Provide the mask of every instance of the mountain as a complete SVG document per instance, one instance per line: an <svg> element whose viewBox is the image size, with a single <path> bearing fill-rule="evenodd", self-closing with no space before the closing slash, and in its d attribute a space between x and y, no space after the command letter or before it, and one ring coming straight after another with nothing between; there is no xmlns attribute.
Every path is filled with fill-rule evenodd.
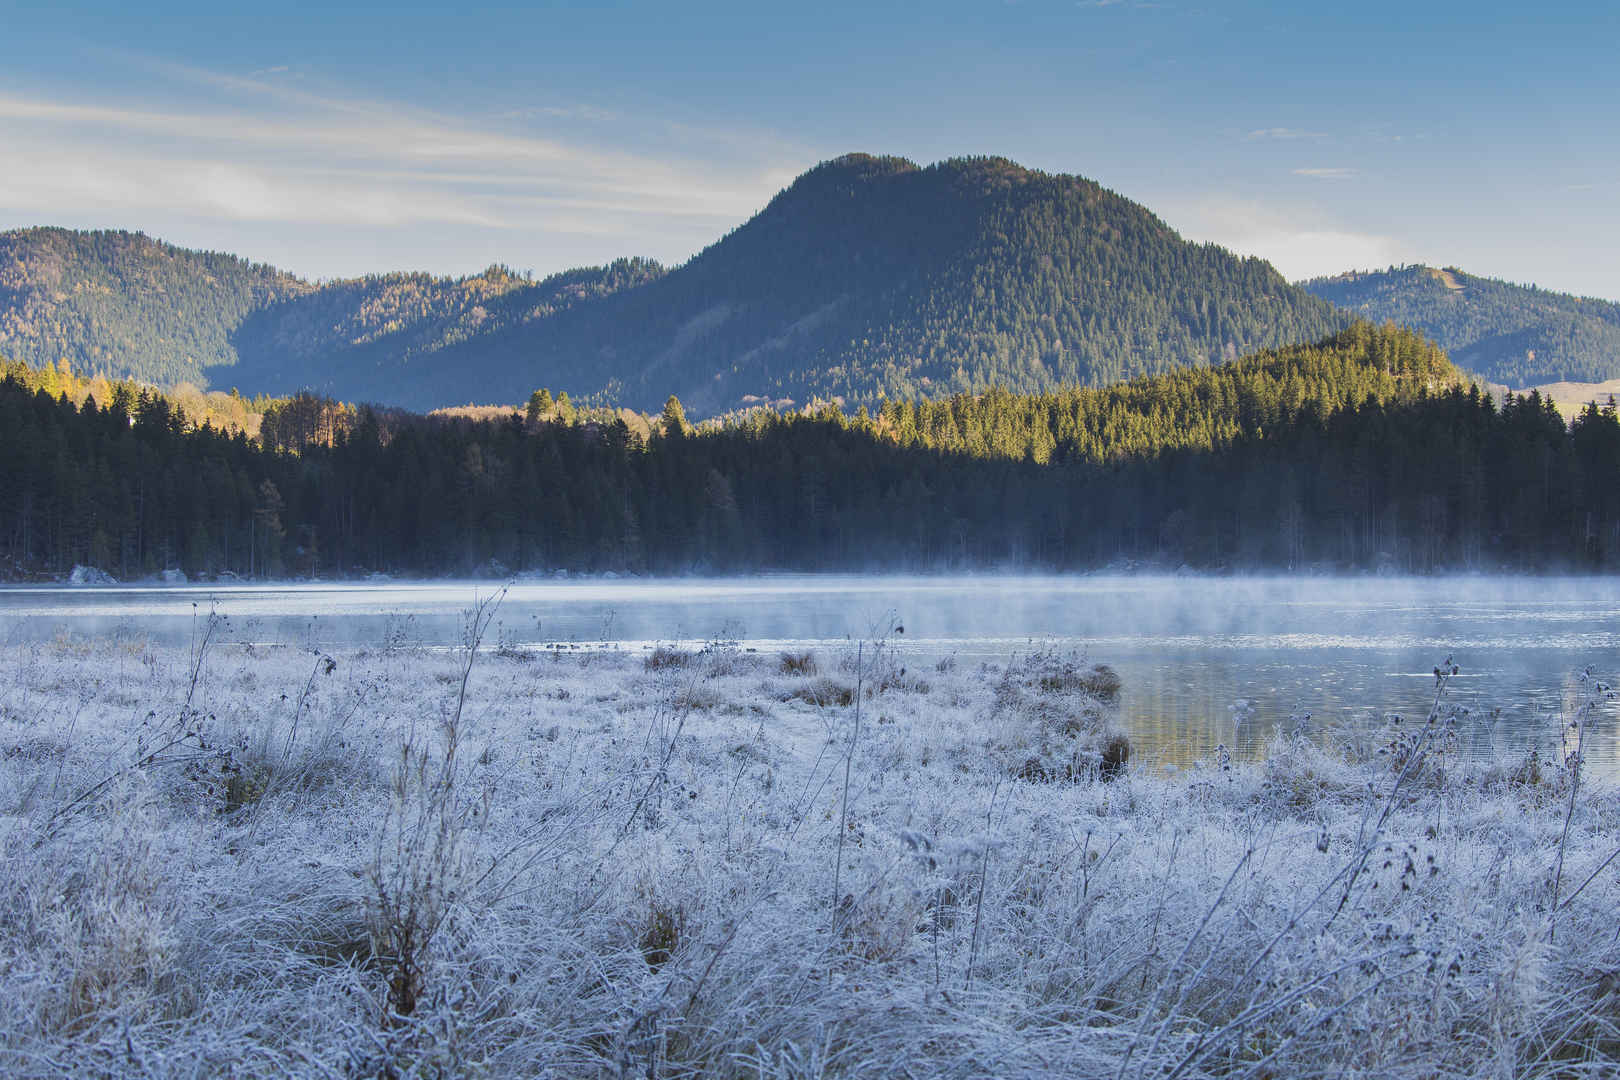
<svg viewBox="0 0 1620 1080"><path fill-rule="evenodd" d="M577 303L656 278L663 268L647 260L622 260L607 267L572 270L537 282L501 266L464 278L440 278L418 273L396 273L318 284L226 254L186 250L134 233L35 228L0 234L0 354L44 368L65 358L75 370L168 385L184 382L236 386L256 392L285 393L307 386L327 387L392 403L390 380L429 354L555 313ZM370 376L381 365L387 377Z"/></svg>
<svg viewBox="0 0 1620 1080"><path fill-rule="evenodd" d="M1515 388L1562 381L1597 382L1620 377L1620 304L1599 299L1573 296L1471 275L1452 267L1438 269L1420 265L1393 267L1383 271L1349 273L1302 282L1303 289L1371 321L1392 321L1418 329L1439 343L1462 368Z"/></svg>
<svg viewBox="0 0 1620 1080"><path fill-rule="evenodd" d="M574 396L605 389L633 407L652 408L673 391L698 413L713 413L753 402L840 397L852 405L897 396L933 397L995 385L1019 392L1098 383L1220 360L1259 348L1320 338L1346 321L1330 306L1289 285L1268 263L1182 240L1146 209L1081 178L1038 173L996 158L959 159L924 168L902 159L850 155L811 169L751 220L683 265L646 285L456 350L445 373L412 372L426 387L476 371L486 396L513 401L533 385L565 386Z"/></svg>
<svg viewBox="0 0 1620 1080"><path fill-rule="evenodd" d="M76 365L163 383L183 378L274 394L306 388L348 400L372 400L421 409L470 401L521 401L538 386L655 409L673 392L700 416L758 402L838 397L853 405L895 396L932 398L995 386L1020 391L1103 384L1321 337L1347 324L1343 313L1286 281L1266 262L1183 240L1148 210L1083 178L1032 171L1000 158L960 158L924 168L900 158L849 155L811 169L746 223L674 271L637 259L534 281L499 267L461 280L400 273L317 285L228 256L187 252L137 235L30 230L1 237L0 352L38 363L66 356Z"/></svg>
<svg viewBox="0 0 1620 1080"><path fill-rule="evenodd" d="M248 314L231 334L230 341L240 358L239 370L230 376L245 390L275 394L309 387L341 399L375 401L424 409L473 401L522 401L537 386L527 377L506 383L504 394L493 394L485 388L509 369L526 367L529 358L514 348L532 324L543 323L574 307L656 280L665 272L655 261L623 258L607 266L570 270L536 281L497 265L469 278L438 278L419 273L396 273L334 282Z"/></svg>
<svg viewBox="0 0 1620 1080"><path fill-rule="evenodd" d="M308 294L314 287L286 273L227 254L186 250L129 231L79 232L51 227L0 233L0 354L44 368L67 359L75 369L169 385L184 381L204 383L206 369L234 363L237 355L228 337L249 313L283 300Z"/></svg>

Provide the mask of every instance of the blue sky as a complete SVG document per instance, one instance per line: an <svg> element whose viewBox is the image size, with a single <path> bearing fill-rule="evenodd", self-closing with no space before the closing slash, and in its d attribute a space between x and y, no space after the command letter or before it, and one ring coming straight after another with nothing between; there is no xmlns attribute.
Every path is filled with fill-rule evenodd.
<svg viewBox="0 0 1620 1080"><path fill-rule="evenodd" d="M677 263L744 221L806 167L849 150L899 154L924 163L961 154L1002 154L1034 168L1085 175L1148 206L1185 235L1269 258L1290 278L1417 260L1584 294L1620 298L1620 4L1369 1L1335 5L1241 0L948 0L934 3L436 4L0 3L0 228L37 224L138 229L189 246L228 250L317 278L403 268L467 274L495 261L541 273L638 253Z"/></svg>

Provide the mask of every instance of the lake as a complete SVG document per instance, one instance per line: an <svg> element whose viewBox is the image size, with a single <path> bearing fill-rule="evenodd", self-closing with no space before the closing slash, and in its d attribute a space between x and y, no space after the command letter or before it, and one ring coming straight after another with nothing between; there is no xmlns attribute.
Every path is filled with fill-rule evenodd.
<svg viewBox="0 0 1620 1080"><path fill-rule="evenodd" d="M1309 711L1311 728L1375 730L1390 711L1421 720L1434 696L1433 667L1450 654L1461 669L1446 698L1473 710L1460 729L1463 751L1474 756L1556 750L1563 721L1581 690L1574 673L1586 667L1611 682L1620 666L1620 581L1604 578L1380 578L1065 576L862 577L789 575L741 579L565 580L515 584L504 595L489 642L526 648L575 647L648 648L659 642L698 644L719 639L764 652L809 648L829 650L885 635L908 664L931 665L950 656L960 665L1000 664L1032 648L1072 649L1117 668L1124 682L1122 716L1147 759L1180 767L1208 757L1223 742L1241 756L1254 756L1278 726ZM183 645L213 609L226 617L226 639L315 647L405 644L446 647L460 641L467 608L500 588L489 582L0 587L0 638L8 647L65 635L140 634ZM1620 773L1616 703L1604 704L1588 735L1588 758L1603 775Z"/></svg>

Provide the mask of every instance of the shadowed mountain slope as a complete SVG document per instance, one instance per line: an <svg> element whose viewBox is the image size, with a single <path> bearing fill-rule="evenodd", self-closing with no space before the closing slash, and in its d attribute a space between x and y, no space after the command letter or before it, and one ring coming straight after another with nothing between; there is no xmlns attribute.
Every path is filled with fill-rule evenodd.
<svg viewBox="0 0 1620 1080"><path fill-rule="evenodd" d="M1456 364L1496 382L1519 388L1560 381L1599 382L1620 376L1620 304L1599 299L1578 297L1471 275L1455 268L1404 266L1373 272L1355 272L1303 282L1301 287L1361 317L1378 322L1392 321L1418 329L1447 349Z"/></svg>
<svg viewBox="0 0 1620 1080"><path fill-rule="evenodd" d="M1184 240L1145 208L1080 177L1037 173L1000 158L959 158L924 168L899 158L848 155L808 171L753 218L676 270L634 259L534 280L499 267L461 280L399 273L317 285L228 256L188 252L133 234L32 230L0 236L0 350L37 364L67 357L74 365L157 382L204 381L275 394L307 388L339 398L377 401L420 409L472 401L521 401L539 385L649 410L676 392L698 416L759 402L839 397L850 405L998 387L1031 393L1066 385L1098 385L1318 338L1346 324L1344 314L1282 279L1267 262Z"/></svg>
<svg viewBox="0 0 1620 1080"><path fill-rule="evenodd" d="M628 405L654 407L673 391L700 415L762 400L840 397L850 404L988 388L1035 391L1071 384L1097 384L1231 357L1259 348L1319 338L1344 323L1337 311L1287 284L1268 263L1182 240L1147 210L1084 179L1033 172L1001 159L959 159L922 169L903 159L851 155L811 169L743 226L656 282L511 333L505 355L526 356L527 365L488 371L490 389L509 401L534 384L562 385L577 395L612 385Z"/></svg>
<svg viewBox="0 0 1620 1080"><path fill-rule="evenodd" d="M39 228L0 233L0 353L42 367L66 361L75 369L169 385L184 381L203 383L206 369L236 363L229 336L249 313L280 301L308 294L315 287L281 271L227 254L182 249L136 233L117 231L81 232L55 228Z"/></svg>

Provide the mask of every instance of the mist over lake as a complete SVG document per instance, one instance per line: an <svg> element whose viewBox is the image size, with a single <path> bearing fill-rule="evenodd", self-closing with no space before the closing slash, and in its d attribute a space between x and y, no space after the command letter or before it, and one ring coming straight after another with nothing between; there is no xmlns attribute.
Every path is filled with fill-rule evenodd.
<svg viewBox="0 0 1620 1080"><path fill-rule="evenodd" d="M723 579L565 580L513 584L500 604L490 644L522 649L649 649L662 642L693 647L723 639L753 650L833 649L882 638L919 669L951 656L962 666L999 665L1038 648L1074 651L1115 668L1123 678L1122 719L1147 760L1180 766L1196 763L1223 744L1242 757L1255 757L1279 726L1320 736L1375 731L1394 713L1421 719L1433 700L1433 667L1449 655L1461 669L1446 698L1471 710L1459 733L1465 753L1476 757L1558 749L1560 720L1581 669L1611 676L1620 643L1620 582L1607 578L1348 578L1140 576L955 576L919 577L793 575ZM224 639L305 648L456 645L470 605L501 588L488 581L427 583L144 586L93 588L17 587L0 590L0 639L9 643L60 636L146 635L162 643L184 645L211 609L227 617ZM1587 757L1598 771L1612 776L1620 766L1612 723L1589 731Z"/></svg>

